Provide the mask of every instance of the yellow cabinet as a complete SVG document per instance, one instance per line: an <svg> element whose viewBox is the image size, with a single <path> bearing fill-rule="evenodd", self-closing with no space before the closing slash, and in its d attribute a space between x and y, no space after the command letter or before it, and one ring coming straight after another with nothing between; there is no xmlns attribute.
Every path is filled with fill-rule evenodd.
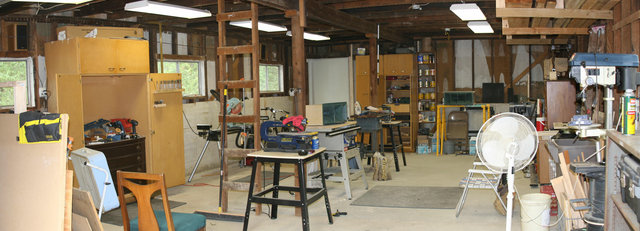
<svg viewBox="0 0 640 231"><path fill-rule="evenodd" d="M355 63L356 61L356 75L369 75L370 71L370 67L369 62L370 64L370 59L368 55L366 56L356 56Z"/></svg>
<svg viewBox="0 0 640 231"><path fill-rule="evenodd" d="M392 76L397 75L412 75L415 73L414 68L415 63L413 54L390 54L388 55L384 55L384 70L383 74Z"/></svg>
<svg viewBox="0 0 640 231"><path fill-rule="evenodd" d="M149 73L149 50L147 41L126 39L92 38L71 38L73 39L50 42L45 45L45 49L49 51L49 56L63 57L68 60L72 60L77 63L74 67L77 70L72 73L93 74L118 74ZM66 47L69 49L46 49L53 46L62 47Z"/></svg>

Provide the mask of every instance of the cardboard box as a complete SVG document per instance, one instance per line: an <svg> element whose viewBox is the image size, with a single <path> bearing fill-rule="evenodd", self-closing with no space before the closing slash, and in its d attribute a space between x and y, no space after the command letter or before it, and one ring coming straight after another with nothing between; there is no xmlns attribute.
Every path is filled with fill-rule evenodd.
<svg viewBox="0 0 640 231"><path fill-rule="evenodd" d="M62 27L58 27L56 30L58 35L59 40L68 39L78 37L84 37L88 34L95 29L97 29L97 33L94 37L107 38L114 38L137 37L142 37L144 36L142 28L113 27L107 27L85 26L66 26ZM61 35L64 34L64 36Z"/></svg>
<svg viewBox="0 0 640 231"><path fill-rule="evenodd" d="M564 72L568 71L568 59L566 58L556 58L558 57L554 58L554 65L557 72Z"/></svg>
<svg viewBox="0 0 640 231"><path fill-rule="evenodd" d="M417 143L420 144L428 144L429 142L429 138L430 140L429 136L423 135L418 135L417 138Z"/></svg>
<svg viewBox="0 0 640 231"><path fill-rule="evenodd" d="M324 125L323 122L322 104L315 104L313 105L307 105L305 106L307 122L308 125Z"/></svg>

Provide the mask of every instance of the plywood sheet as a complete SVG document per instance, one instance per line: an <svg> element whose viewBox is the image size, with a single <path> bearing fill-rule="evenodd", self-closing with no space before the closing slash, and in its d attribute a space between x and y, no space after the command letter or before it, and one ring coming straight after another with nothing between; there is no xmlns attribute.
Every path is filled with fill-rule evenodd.
<svg viewBox="0 0 640 231"><path fill-rule="evenodd" d="M0 185L2 185L2 196L0 196L0 203L3 209L0 215L0 222L3 230L63 230L65 201L66 153L66 142L35 144L20 144L16 141L19 119L18 115L0 115L0 127L4 129L0 133L0 169ZM67 141L68 117L65 113L62 117L62 140Z"/></svg>
<svg viewBox="0 0 640 231"><path fill-rule="evenodd" d="M89 227L90 225L90 230L97 231L102 231L103 229L98 217L92 198L89 192L75 188L73 190L73 215L79 215L87 220ZM74 228L77 221L73 220Z"/></svg>

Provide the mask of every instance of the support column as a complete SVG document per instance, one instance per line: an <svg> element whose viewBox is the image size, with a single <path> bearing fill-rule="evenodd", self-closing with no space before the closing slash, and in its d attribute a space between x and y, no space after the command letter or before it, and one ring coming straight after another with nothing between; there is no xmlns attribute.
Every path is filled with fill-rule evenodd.
<svg viewBox="0 0 640 231"><path fill-rule="evenodd" d="M299 93L295 95L295 115L305 115L305 106L307 105L308 97L306 70L306 59L303 34L304 32L304 27L302 26L300 18L301 16L297 10L289 10L285 12L285 16L291 18L292 46L293 88L301 89Z"/></svg>
<svg viewBox="0 0 640 231"><path fill-rule="evenodd" d="M369 71L370 75L370 89L371 94L370 95L370 99L371 105L379 105L384 102L378 102L377 90L378 86L378 71L377 67L378 63L377 50L377 39L375 34L366 34L366 37L369 38L369 55L370 59L369 63L370 69Z"/></svg>

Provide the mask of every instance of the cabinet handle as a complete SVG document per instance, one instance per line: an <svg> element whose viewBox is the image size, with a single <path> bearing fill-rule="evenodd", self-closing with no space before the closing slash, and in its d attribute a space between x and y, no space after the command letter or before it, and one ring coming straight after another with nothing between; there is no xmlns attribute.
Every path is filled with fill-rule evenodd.
<svg viewBox="0 0 640 231"><path fill-rule="evenodd" d="M122 71L126 70L126 68L124 67L120 67L119 70Z"/></svg>
<svg viewBox="0 0 640 231"><path fill-rule="evenodd" d="M111 67L107 69L112 72L113 70L114 72L115 68Z"/></svg>

